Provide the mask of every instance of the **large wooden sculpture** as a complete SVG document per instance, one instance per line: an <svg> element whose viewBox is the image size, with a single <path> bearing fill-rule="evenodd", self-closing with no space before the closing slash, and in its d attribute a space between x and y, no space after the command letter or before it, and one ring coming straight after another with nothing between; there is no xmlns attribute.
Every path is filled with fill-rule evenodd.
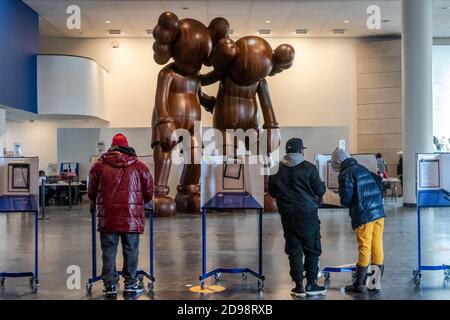
<svg viewBox="0 0 450 320"><path fill-rule="evenodd" d="M200 167L199 160L194 161L194 157L198 156L201 145L199 134L194 132L194 123L201 120L200 99L207 105L208 99L202 96L200 88L199 72L203 64L208 58L211 52L212 46L211 34L207 27L197 20L189 19L179 20L177 16L170 12L165 12L159 17L158 24L153 31L155 42L153 47L154 51L154 58L157 63L163 65L173 58L173 62L164 67L159 73L152 122L152 146L154 154L155 168L155 215L160 216L172 216L176 212L199 213L200 198L199 187ZM177 188L178 192L174 200L169 194L168 181L172 162L171 157L173 148L180 142L171 140L172 133L177 129L187 129L191 135L191 163L185 164L180 182Z"/></svg>
<svg viewBox="0 0 450 320"><path fill-rule="evenodd" d="M223 132L228 129L259 129L258 118L258 107L256 101L256 96L258 97L264 121L263 128L267 130L267 137L273 137L278 135L278 125L271 101L266 77L274 75L288 68L292 65L295 54L293 47L287 44L280 45L273 51L268 42L261 37L253 36L248 36L240 39L235 42L227 37L218 40L214 43L212 54L206 63L213 66L214 70L202 77L202 85L208 85L220 81L215 105L206 109L213 113L213 126ZM267 192L266 186L264 199L266 211L276 211L276 203ZM224 25L228 23L222 18L217 18L211 22L210 29L214 29L214 25ZM268 153L273 147L273 139L268 138Z"/></svg>

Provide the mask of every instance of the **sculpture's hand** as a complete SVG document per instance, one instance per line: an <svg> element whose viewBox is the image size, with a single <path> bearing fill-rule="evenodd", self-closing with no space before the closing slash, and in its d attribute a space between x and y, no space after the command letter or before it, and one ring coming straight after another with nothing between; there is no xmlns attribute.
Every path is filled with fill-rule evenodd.
<svg viewBox="0 0 450 320"><path fill-rule="evenodd" d="M267 149L268 153L270 153L279 148L281 143L281 135L278 126L274 127L264 127L267 131Z"/></svg>
<svg viewBox="0 0 450 320"><path fill-rule="evenodd" d="M169 151L173 149L176 145L178 142L176 138L175 132L177 128L176 129L175 121L172 119L161 119L156 123L157 127L158 135L160 140L161 146L165 151Z"/></svg>
<svg viewBox="0 0 450 320"><path fill-rule="evenodd" d="M203 105L205 108L205 110L211 113L213 113L214 108L216 103L216 98L213 96L211 96L206 99L205 100Z"/></svg>

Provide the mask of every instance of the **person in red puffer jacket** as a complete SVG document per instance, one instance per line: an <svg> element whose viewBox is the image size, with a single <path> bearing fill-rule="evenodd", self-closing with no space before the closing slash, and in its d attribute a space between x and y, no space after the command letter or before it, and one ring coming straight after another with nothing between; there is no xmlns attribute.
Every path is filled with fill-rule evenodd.
<svg viewBox="0 0 450 320"><path fill-rule="evenodd" d="M117 297L116 286L118 279L116 268L116 257L119 238L122 243L124 264L123 269L123 275L125 279L124 295L135 295L143 292L143 288L137 286L137 271L139 252L139 236L144 232L145 218L144 204L150 202L153 196L153 179L148 167L138 159L133 148L129 147L127 139L123 134L116 134L113 139L111 147L92 167L89 174L88 196L91 202L91 210L98 210L98 227L103 255L102 279L105 287L104 293L108 297Z"/></svg>

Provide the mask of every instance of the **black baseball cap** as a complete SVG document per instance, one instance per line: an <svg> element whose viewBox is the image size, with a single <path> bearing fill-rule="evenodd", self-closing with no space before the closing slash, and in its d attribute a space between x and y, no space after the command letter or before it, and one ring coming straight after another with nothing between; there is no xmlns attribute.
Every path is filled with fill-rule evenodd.
<svg viewBox="0 0 450 320"><path fill-rule="evenodd" d="M297 153L305 149L307 149L303 144L303 140L299 138L292 138L288 140L286 144L286 153Z"/></svg>

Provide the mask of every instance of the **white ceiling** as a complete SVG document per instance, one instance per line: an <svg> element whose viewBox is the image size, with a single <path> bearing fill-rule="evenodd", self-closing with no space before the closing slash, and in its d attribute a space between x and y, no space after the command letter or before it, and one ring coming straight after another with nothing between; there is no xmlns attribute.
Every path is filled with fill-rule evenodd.
<svg viewBox="0 0 450 320"><path fill-rule="evenodd" d="M271 37L290 37L294 36L303 37L294 34L296 29L308 29L308 37L355 37L389 35L399 35L401 31L401 0L321 0L275 1L253 0L242 1L212 0L181 1L175 0L170 1L122 0L22 0L41 16L40 31L42 37L92 38L99 37L108 37L108 29L122 29L122 37L148 37L146 30L151 29L155 26L159 15L164 11L168 10L177 14L179 18L195 18L207 24L215 17L221 16L229 20L235 37L257 33L258 29L271 29ZM434 37L450 37L450 10L441 10L442 7L450 6L450 0L434 0ZM368 6L374 4L379 5L381 9L381 19L387 19L391 21L382 24L382 30L369 30L366 26L367 15L366 10ZM68 6L73 4L79 5L81 9L82 21L81 30L69 30L66 26L67 15L66 10ZM331 30L337 28L346 29L345 35L332 35ZM184 11L185 6L190 9ZM112 22L106 25L107 20ZM265 22L270 19L270 23Z"/></svg>

